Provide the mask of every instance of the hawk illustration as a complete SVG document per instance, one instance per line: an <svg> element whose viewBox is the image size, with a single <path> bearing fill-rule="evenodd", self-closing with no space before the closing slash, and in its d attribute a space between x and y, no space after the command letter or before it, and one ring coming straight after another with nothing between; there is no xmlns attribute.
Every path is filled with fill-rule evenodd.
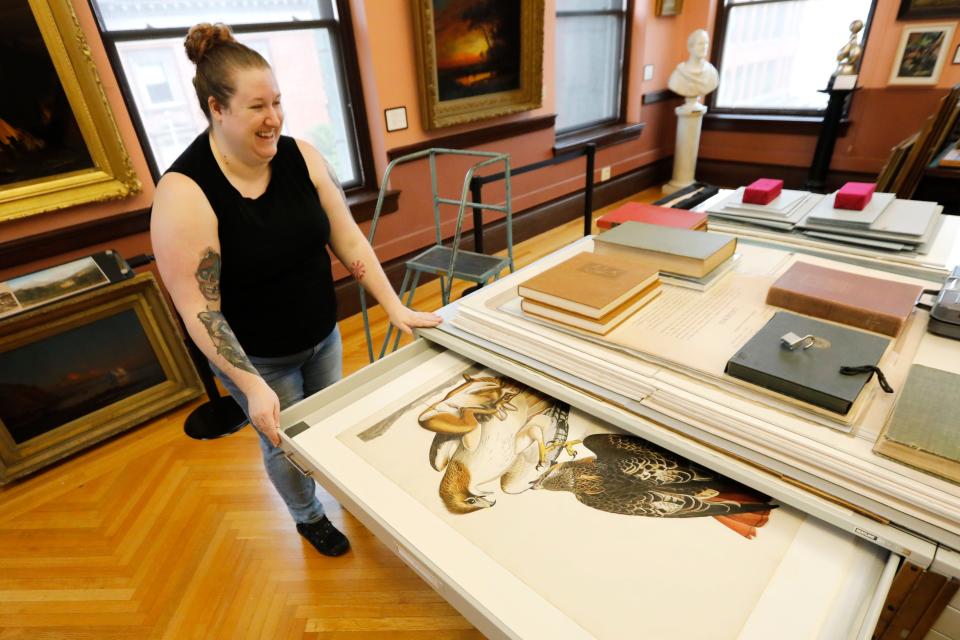
<svg viewBox="0 0 960 640"><path fill-rule="evenodd" d="M638 437L619 434L592 434L583 439L583 444L596 456L552 465L534 484L532 488L572 492L581 503L604 512L627 515L678 518L710 516L749 540L756 536L756 530L766 524L771 510L776 507L769 498L725 477L714 473Z"/></svg>
<svg viewBox="0 0 960 640"><path fill-rule="evenodd" d="M464 382L430 405L417 417L420 426L435 433L429 454L430 465L438 471L445 471L439 487L439 495L450 513L463 514L494 506L495 500L488 486L497 482L505 493L518 493L528 490L540 474L540 469L554 461L563 447L573 454L572 443L566 443L568 406L557 402L520 383L504 377L464 375ZM547 455L555 450L552 459Z"/></svg>

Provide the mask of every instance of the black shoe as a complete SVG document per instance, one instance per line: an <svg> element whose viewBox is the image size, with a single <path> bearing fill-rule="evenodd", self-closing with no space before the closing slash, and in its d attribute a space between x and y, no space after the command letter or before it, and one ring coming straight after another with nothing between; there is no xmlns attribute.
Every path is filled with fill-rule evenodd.
<svg viewBox="0 0 960 640"><path fill-rule="evenodd" d="M348 539L332 523L325 515L321 520L310 523L297 523L296 527L298 532L320 553L327 556L339 556L347 552L350 547Z"/></svg>

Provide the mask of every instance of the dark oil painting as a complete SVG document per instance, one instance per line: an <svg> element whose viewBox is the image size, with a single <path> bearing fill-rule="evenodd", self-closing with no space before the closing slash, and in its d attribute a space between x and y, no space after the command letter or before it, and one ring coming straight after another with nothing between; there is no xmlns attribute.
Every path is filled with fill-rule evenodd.
<svg viewBox="0 0 960 640"><path fill-rule="evenodd" d="M932 76L937 62L940 50L944 43L945 32L934 30L909 34L897 75L906 78L928 78Z"/></svg>
<svg viewBox="0 0 960 640"><path fill-rule="evenodd" d="M521 29L521 2L517 0L433 0L438 88L440 102L520 89Z"/></svg>
<svg viewBox="0 0 960 640"><path fill-rule="evenodd" d="M115 314L0 354L0 419L15 442L20 444L69 422L112 404L165 381L166 377L134 310L128 309Z"/></svg>
<svg viewBox="0 0 960 640"><path fill-rule="evenodd" d="M94 166L38 26L26 0L4 0L0 5L0 73L0 86L5 87L0 102L0 186L46 177Z"/></svg>

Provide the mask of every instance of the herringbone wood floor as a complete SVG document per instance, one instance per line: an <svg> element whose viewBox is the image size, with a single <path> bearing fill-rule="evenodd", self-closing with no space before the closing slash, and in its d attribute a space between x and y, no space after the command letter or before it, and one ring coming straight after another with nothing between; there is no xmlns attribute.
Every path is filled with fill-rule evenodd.
<svg viewBox="0 0 960 640"><path fill-rule="evenodd" d="M196 402L85 451L57 465L0 490L0 640L188 638L411 638L437 640L483 637L472 626L321 489L320 494L331 519L347 533L353 551L333 560L319 555L297 535L285 508L265 477L254 432L249 427L221 440L202 442L184 437L181 424ZM581 222L576 220L514 247L519 267L580 237ZM368 362L361 318L342 321L347 375ZM436 282L420 287L415 305L422 309L438 308L440 300ZM377 307L373 317L381 337L386 327ZM640 194L635 199L653 199L653 191Z"/></svg>

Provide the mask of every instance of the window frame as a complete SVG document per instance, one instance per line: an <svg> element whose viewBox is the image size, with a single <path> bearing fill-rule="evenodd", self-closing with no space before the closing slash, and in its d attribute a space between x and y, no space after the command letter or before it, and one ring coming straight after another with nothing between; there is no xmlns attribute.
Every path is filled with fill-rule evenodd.
<svg viewBox="0 0 960 640"><path fill-rule="evenodd" d="M748 127L756 125L763 129L774 123L791 123L799 125L821 122L826 109L794 109L784 108L770 109L746 107L716 107L717 92L715 91L707 96L705 103L709 110L704 119L709 121L726 123L722 128L736 128L738 124L744 124ZM727 5L727 0L718 0L711 57L711 62L722 74L722 61L728 23L728 13L733 7ZM868 38L878 0L872 0L861 34L862 60L867 50ZM740 0L739 5L777 4L792 0ZM850 103L848 99L844 106L842 119L847 119ZM838 43L837 51L844 44Z"/></svg>
<svg viewBox="0 0 960 640"><path fill-rule="evenodd" d="M375 199L378 188L369 130L360 77L356 43L354 36L349 0L332 0L336 15L313 20L279 22L230 24L231 29L237 34L285 31L304 31L323 29L328 31L333 44L334 64L343 93L345 117L353 127L353 143L358 175L355 182L343 187L349 204L367 204L371 195ZM133 94L137 89L131 85L124 71L117 46L119 42L186 38L187 28L159 28L128 30L108 30L95 0L88 0L104 47L153 179L156 184L161 175Z"/></svg>
<svg viewBox="0 0 960 640"><path fill-rule="evenodd" d="M632 21L636 0L626 0L622 9L555 11L557 23L563 17L576 17L609 15L622 17L622 37L620 49L619 99L618 112L615 117L603 119L582 124L575 127L562 130L555 130L556 144L554 148L555 153L568 151L575 147L584 145L589 142L595 142L601 145L611 143L623 136L617 136L624 127L630 128L626 120L632 37L631 32Z"/></svg>

